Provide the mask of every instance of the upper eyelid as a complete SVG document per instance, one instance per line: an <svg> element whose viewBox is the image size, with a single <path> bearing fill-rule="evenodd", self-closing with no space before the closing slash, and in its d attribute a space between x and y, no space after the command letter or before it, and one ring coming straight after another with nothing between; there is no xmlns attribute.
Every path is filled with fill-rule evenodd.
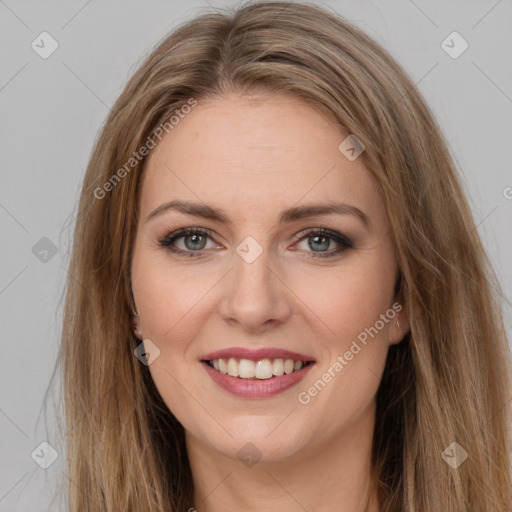
<svg viewBox="0 0 512 512"><path fill-rule="evenodd" d="M161 239L161 241L165 241L165 240L173 238L175 240L179 239L183 237L188 236L197 232L198 234L205 235L213 239L215 237L215 233L211 230L206 228L190 227L183 228L179 228L174 230L170 232Z"/></svg>

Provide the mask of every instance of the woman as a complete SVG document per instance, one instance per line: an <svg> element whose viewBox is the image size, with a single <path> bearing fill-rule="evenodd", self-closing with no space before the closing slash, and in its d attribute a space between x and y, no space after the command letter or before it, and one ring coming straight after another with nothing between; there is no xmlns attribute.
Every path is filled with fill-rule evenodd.
<svg viewBox="0 0 512 512"><path fill-rule="evenodd" d="M500 512L512 508L510 464L510 357L500 311L493 289L497 286L439 127L411 80L385 50L344 19L308 4L272 2L247 4L231 14L207 14L190 21L169 35L141 65L115 104L96 143L83 185L67 288L62 346L65 393L70 511L157 511L284 510Z"/></svg>

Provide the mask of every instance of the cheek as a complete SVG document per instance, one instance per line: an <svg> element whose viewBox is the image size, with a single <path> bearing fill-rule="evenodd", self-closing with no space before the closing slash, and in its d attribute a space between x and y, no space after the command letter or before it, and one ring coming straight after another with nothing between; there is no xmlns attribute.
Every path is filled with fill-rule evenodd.
<svg viewBox="0 0 512 512"><path fill-rule="evenodd" d="M188 269L181 270L169 264L165 257L148 250L135 250L132 266L132 289L141 321L141 328L144 338L152 341L160 349L160 354L149 367L152 379L166 405L186 428L195 431L195 422L208 421L204 416L205 412L191 396L201 396L201 390L196 389L188 391L187 377L193 377L198 370L197 354L193 352L194 343L200 336L202 322L198 317L205 318L208 292L215 286L215 276L205 274L201 279L196 271Z"/></svg>
<svg viewBox="0 0 512 512"><path fill-rule="evenodd" d="M327 437L336 435L343 429L354 423L361 415L369 413L379 387L389 347L389 327L393 320L383 321L380 317L388 312L391 317L393 296L388 287L383 286L382 277L377 271L366 273L343 273L337 281L332 280L327 283L323 293L316 294L312 299L316 307L322 305L317 314L330 329L329 335L319 338L318 343L322 345L322 360L316 372L307 377L297 390L296 395L303 413L314 418L323 418L322 436ZM393 283L392 277L387 279Z"/></svg>
<svg viewBox="0 0 512 512"><path fill-rule="evenodd" d="M132 267L132 287L140 318L143 336L156 344L161 352L160 366L181 374L191 369L197 369L200 348L196 342L202 339L207 340L208 333L205 329L214 315L222 287L222 277L226 272L225 268L215 268L207 263L202 264L176 264L171 261L169 255L164 251L142 248L134 252ZM158 365L151 365L151 372L156 371Z"/></svg>
<svg viewBox="0 0 512 512"><path fill-rule="evenodd" d="M198 279L197 273L186 269L181 271L170 267L163 262L147 257L141 256L139 265L134 257L134 269L132 275L132 285L141 321L142 331L145 337L152 339L155 343L164 344L161 349L171 349L176 350L183 346L186 338L193 338L193 332L194 322L189 321L201 310L200 301L214 285L213 278ZM166 340L173 340L172 346L167 346Z"/></svg>
<svg viewBox="0 0 512 512"><path fill-rule="evenodd" d="M323 324L322 337L331 349L341 350L366 329L374 325L381 315L386 313L392 306L395 277L391 258L376 258L371 254L353 264L339 267L328 272L295 275L293 287L295 294L302 299L317 319L317 323ZM388 320L383 329L379 322L380 331L387 335Z"/></svg>

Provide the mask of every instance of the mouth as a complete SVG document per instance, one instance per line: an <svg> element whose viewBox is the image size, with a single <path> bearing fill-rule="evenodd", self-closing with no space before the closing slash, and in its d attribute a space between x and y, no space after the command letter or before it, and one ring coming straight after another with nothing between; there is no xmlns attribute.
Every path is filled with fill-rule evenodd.
<svg viewBox="0 0 512 512"><path fill-rule="evenodd" d="M221 388L233 395L240 398L268 398L276 395L294 386L304 378L309 370L315 365L316 361L311 357L286 350L276 349L264 349L252 350L239 347L222 350L203 356L200 361L212 380Z"/></svg>
<svg viewBox="0 0 512 512"><path fill-rule="evenodd" d="M272 379L297 372L309 365L313 364L313 361L296 360L289 358L276 358L272 359L266 358L254 361L250 359L229 357L231 358L222 358L202 361L219 373L242 379L253 380L265 380Z"/></svg>

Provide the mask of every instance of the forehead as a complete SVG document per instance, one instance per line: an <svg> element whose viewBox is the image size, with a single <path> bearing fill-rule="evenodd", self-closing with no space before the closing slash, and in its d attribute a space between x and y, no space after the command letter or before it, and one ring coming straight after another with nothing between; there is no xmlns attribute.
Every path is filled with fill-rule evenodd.
<svg viewBox="0 0 512 512"><path fill-rule="evenodd" d="M239 217L257 217L301 203L322 202L349 202L360 208L382 214L382 207L376 185L360 158L350 162L339 150L338 146L348 134L328 117L299 99L286 95L243 97L234 94L199 102L162 140L148 155L145 166L141 202L141 216L163 203L176 199L187 199L221 206Z"/></svg>

